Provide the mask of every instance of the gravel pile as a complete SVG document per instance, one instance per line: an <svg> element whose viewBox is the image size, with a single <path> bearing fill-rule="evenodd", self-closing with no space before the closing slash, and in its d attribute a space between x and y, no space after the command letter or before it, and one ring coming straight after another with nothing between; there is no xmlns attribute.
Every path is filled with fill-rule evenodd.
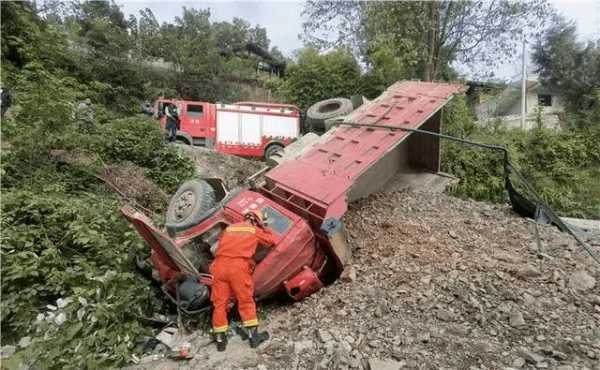
<svg viewBox="0 0 600 370"><path fill-rule="evenodd" d="M352 205L345 221L354 248L353 273L348 281L339 281L301 302L264 305L262 309L272 339L256 352L246 350L247 345L236 337L223 355L216 353L212 345L197 349L194 360L178 364L178 368L251 369L365 369L377 370L400 369L600 369L600 269L570 237L549 226L539 226L540 246L536 241L534 224L512 213L508 207L462 200L442 194L398 192L392 194L376 195ZM169 364L163 364L149 367L168 368ZM597 235L591 242L598 244L600 239Z"/></svg>

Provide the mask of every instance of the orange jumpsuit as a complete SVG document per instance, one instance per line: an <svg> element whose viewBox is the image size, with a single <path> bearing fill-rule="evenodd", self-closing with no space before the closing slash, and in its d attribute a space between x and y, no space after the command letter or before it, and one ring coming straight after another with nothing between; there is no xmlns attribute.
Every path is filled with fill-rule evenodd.
<svg viewBox="0 0 600 370"><path fill-rule="evenodd" d="M254 264L253 257L259 244L269 246L274 244L273 235L270 230L263 229L254 226L249 222L241 222L228 226L224 231L217 248L216 257L210 268L213 279L211 298L213 305L212 327L215 333L228 331L227 306L232 293L236 298L239 313L245 327L258 326L254 296L254 286L252 275Z"/></svg>

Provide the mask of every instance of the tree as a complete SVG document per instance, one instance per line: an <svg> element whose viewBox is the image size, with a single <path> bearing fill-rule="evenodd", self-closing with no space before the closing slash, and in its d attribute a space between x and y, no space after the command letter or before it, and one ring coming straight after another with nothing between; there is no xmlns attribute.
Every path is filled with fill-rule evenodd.
<svg viewBox="0 0 600 370"><path fill-rule="evenodd" d="M161 55L161 51L160 26L153 13L149 8L140 11L140 17L138 23L138 31L140 40L141 52L142 56L157 57Z"/></svg>
<svg viewBox="0 0 600 370"><path fill-rule="evenodd" d="M357 93L360 79L360 69L356 60L348 49L337 49L321 55L316 49L307 48L301 50L298 54L296 62L288 65L286 79L284 85L285 93L290 101L305 109L318 101L338 96L347 97Z"/></svg>
<svg viewBox="0 0 600 370"><path fill-rule="evenodd" d="M348 45L370 65L375 64L382 49L386 49L388 54L398 59L399 66L417 77L427 80L446 78L451 62L458 61L471 66L481 62L487 65L497 65L515 54L523 33L532 33L541 26L551 10L545 0L536 0L527 2L503 0L487 1L463 1L349 2L321 1L310 0L306 4L303 14L307 20L304 24L305 40L318 46ZM337 37L331 33L338 29Z"/></svg>
<svg viewBox="0 0 600 370"><path fill-rule="evenodd" d="M575 24L557 16L551 28L539 40L534 49L533 58L538 67L536 71L543 83L557 90L566 98L569 111L586 115L599 109L598 91L600 87L600 47L591 43L584 45L578 43ZM600 124L600 116L596 116L595 124Z"/></svg>

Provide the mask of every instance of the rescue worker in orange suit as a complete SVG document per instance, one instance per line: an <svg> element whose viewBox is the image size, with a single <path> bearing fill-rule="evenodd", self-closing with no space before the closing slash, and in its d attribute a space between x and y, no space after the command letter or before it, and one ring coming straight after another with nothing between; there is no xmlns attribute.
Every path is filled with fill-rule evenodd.
<svg viewBox="0 0 600 370"><path fill-rule="evenodd" d="M230 297L234 296L237 302L237 307L251 347L255 348L269 338L269 334L265 332L258 333L258 322L254 297L254 285L252 275L255 263L252 259L259 244L269 247L274 244L273 235L263 219L262 213L252 211L245 214L243 222L230 225L225 229L217 247L215 259L210 267L210 271L213 276L211 299L213 306L212 324L218 351L224 351L227 344L227 333L229 326L227 315L227 310Z"/></svg>

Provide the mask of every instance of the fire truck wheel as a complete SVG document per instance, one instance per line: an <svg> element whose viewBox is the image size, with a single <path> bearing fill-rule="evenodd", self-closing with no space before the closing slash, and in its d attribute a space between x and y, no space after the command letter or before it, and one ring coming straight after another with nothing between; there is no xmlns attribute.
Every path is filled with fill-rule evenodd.
<svg viewBox="0 0 600 370"><path fill-rule="evenodd" d="M282 145L278 144L272 144L267 147L267 148L264 156L266 160L269 160L273 154L281 150L283 150L284 147Z"/></svg>
<svg viewBox="0 0 600 370"><path fill-rule="evenodd" d="M167 226L178 230L182 230L195 225L205 218L207 214L216 204L216 198L214 190L205 180L191 180L184 183L178 190L172 198L169 204L166 217L166 222Z"/></svg>
<svg viewBox="0 0 600 370"><path fill-rule="evenodd" d="M311 128L311 129L324 130L325 126L325 120L349 114L353 111L353 105L351 100L343 98L334 98L321 101L314 104L307 110L307 119Z"/></svg>

